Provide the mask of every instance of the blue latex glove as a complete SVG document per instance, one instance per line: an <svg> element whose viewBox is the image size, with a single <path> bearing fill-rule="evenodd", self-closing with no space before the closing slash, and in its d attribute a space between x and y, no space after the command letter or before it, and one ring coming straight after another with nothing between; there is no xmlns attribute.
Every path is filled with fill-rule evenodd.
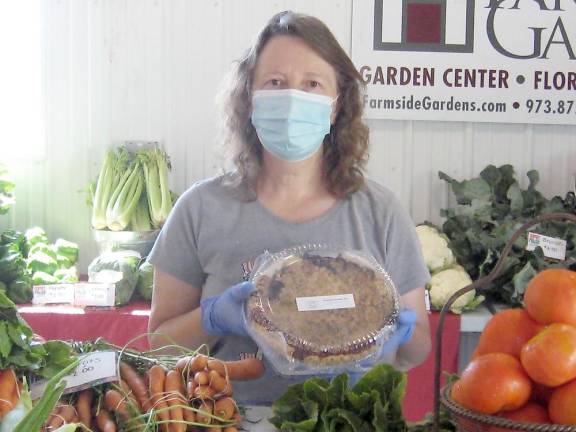
<svg viewBox="0 0 576 432"><path fill-rule="evenodd" d="M412 337L417 319L417 315L415 311L407 308L400 311L398 317L396 329L389 339L383 344L376 355L372 356L368 359L364 360L359 364L363 367L370 367L378 363L380 359L394 352L402 345L408 342Z"/></svg>
<svg viewBox="0 0 576 432"><path fill-rule="evenodd" d="M201 301L201 317L202 325L206 332L215 335L220 336L228 334L234 334L242 336L248 336L243 315L243 306L245 301L250 295L255 286L250 282L243 282L229 288L220 295L207 298Z"/></svg>

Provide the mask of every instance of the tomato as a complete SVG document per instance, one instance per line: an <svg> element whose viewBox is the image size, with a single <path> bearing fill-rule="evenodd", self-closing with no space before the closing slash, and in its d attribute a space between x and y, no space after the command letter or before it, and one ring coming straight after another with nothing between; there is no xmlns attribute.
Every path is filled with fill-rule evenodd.
<svg viewBox="0 0 576 432"><path fill-rule="evenodd" d="M558 388L552 393L548 407L550 418L554 423L572 425L572 424L576 425L576 380L574 380Z"/></svg>
<svg viewBox="0 0 576 432"><path fill-rule="evenodd" d="M576 272L566 269L555 268L544 270L536 274L528 283L525 291L524 298L525 308L533 319L543 324L558 323L564 323L576 326Z"/></svg>

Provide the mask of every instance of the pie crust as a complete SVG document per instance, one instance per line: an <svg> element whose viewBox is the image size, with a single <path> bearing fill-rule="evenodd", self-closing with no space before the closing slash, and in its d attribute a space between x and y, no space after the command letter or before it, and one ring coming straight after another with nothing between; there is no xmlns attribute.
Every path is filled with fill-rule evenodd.
<svg viewBox="0 0 576 432"><path fill-rule="evenodd" d="M307 253L300 256L291 256L275 266L274 271L257 273L253 280L257 291L248 300L246 308L247 321L257 342L263 343L268 349L288 362L299 362L309 365L320 366L340 365L364 359L375 351L383 340L393 329L398 311L398 298L391 280L381 269L361 264L343 255L332 257ZM324 310L298 311L296 299L304 297L353 294L355 307Z"/></svg>

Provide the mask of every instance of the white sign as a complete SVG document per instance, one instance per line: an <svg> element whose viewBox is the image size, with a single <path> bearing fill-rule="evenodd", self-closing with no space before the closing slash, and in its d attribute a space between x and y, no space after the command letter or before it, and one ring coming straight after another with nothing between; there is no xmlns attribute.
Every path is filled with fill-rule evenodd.
<svg viewBox="0 0 576 432"><path fill-rule="evenodd" d="M79 363L74 373L63 378L66 383L66 388L64 393L72 393L90 387L107 382L118 381L116 358L116 351L101 351L82 355ZM47 380L42 380L31 385L31 395L32 399L36 399L41 396L47 383Z"/></svg>
<svg viewBox="0 0 576 432"><path fill-rule="evenodd" d="M311 311L328 310L350 308L355 308L355 304L353 294L344 294L340 295L317 296L307 297L298 297L296 300L298 311Z"/></svg>
<svg viewBox="0 0 576 432"><path fill-rule="evenodd" d="M77 282L79 283L68 283L44 285L35 285L33 288L33 295L32 304L68 304L78 306L114 306L115 302L115 284L110 283Z"/></svg>
<svg viewBox="0 0 576 432"><path fill-rule="evenodd" d="M532 251L537 247L541 247L545 256L549 258L560 260L565 260L566 248L566 241L561 239L546 236L532 232L528 232L528 242L525 250Z"/></svg>
<svg viewBox="0 0 576 432"><path fill-rule="evenodd" d="M52 304L57 303L74 304L74 288L73 284L68 284L62 283L64 284L36 285L33 286L33 293L32 304Z"/></svg>
<svg viewBox="0 0 576 432"><path fill-rule="evenodd" d="M367 87L364 105L366 118L491 122L576 124L576 0L353 0L352 58Z"/></svg>
<svg viewBox="0 0 576 432"><path fill-rule="evenodd" d="M115 302L115 284L111 283L98 283L86 282L84 283L79 283L75 284L75 295L74 304L80 306L114 306Z"/></svg>

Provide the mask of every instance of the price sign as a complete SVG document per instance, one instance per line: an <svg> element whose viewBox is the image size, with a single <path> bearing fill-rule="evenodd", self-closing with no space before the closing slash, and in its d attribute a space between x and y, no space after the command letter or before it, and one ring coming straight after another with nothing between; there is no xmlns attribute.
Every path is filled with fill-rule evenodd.
<svg viewBox="0 0 576 432"><path fill-rule="evenodd" d="M545 256L549 258L560 260L565 260L566 248L566 241L561 239L546 236L532 232L528 232L528 242L525 250L532 251L537 247L541 247Z"/></svg>
<svg viewBox="0 0 576 432"><path fill-rule="evenodd" d="M80 306L114 306L115 302L115 284L109 283L98 283L84 282L84 283L75 283L75 293L74 304Z"/></svg>
<svg viewBox="0 0 576 432"><path fill-rule="evenodd" d="M112 351L102 351L85 354L81 356L80 361L74 373L63 378L66 383L66 388L64 393L71 393L106 382L118 381L116 365L116 352ZM32 399L36 399L42 395L48 380L42 380L31 385L31 395Z"/></svg>
<svg viewBox="0 0 576 432"><path fill-rule="evenodd" d="M60 303L73 304L74 300L74 284L50 284L48 285L35 285L33 288L33 295L32 304L47 304Z"/></svg>

